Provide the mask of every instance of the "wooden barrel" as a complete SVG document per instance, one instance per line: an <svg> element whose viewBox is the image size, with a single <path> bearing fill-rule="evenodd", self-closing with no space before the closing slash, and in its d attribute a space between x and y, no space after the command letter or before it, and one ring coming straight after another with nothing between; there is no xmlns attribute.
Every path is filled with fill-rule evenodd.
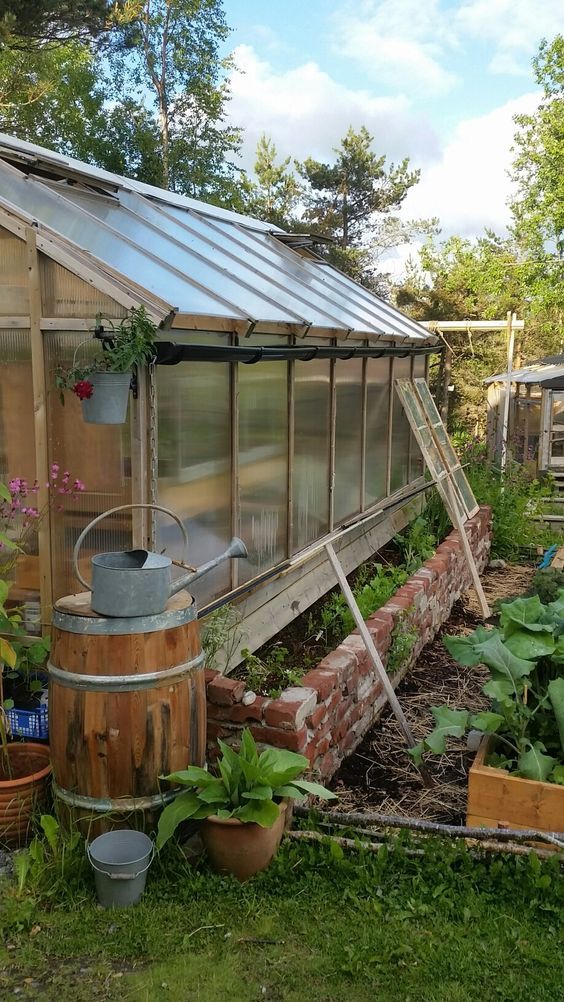
<svg viewBox="0 0 564 1002"><path fill-rule="evenodd" d="M186 768L188 764L204 765L206 741L206 705L203 663L195 603L185 591L170 600L163 614L131 618L103 618L90 610L90 592L61 599L54 608L49 675L49 730L55 794L84 832L92 836L119 826L154 828L160 809L175 792L159 783L159 776Z"/></svg>

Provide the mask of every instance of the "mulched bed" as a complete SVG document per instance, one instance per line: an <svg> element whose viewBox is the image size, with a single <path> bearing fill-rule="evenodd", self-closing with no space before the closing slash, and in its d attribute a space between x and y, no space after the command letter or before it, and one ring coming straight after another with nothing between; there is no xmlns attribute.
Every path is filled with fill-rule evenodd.
<svg viewBox="0 0 564 1002"><path fill-rule="evenodd" d="M467 774L475 753L467 750L465 738L459 742L449 739L450 748L447 754L427 762L434 784L433 788L426 788L406 752L403 737L393 714L388 708L366 736L354 754L348 758L329 785L339 796L339 811L371 811L417 817L444 823L465 823ZM476 712L487 707L489 702L480 689L488 674L484 669L461 666L451 658L441 641L443 633L462 634L472 631L481 621L474 592L468 592L453 608L450 618L432 643L428 644L398 689L398 698L417 741L421 739L434 727L430 707L446 703L454 709L466 708ZM487 570L481 578L489 604L526 591L534 572L533 566L508 565L504 568Z"/></svg>

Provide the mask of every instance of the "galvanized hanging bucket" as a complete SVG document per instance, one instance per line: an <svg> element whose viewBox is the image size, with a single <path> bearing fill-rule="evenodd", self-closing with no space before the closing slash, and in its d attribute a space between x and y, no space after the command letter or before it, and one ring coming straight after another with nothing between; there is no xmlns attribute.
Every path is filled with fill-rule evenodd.
<svg viewBox="0 0 564 1002"><path fill-rule="evenodd" d="M82 400L82 408L83 418L86 423L105 424L123 424L126 420L131 378L131 372L96 372L89 375L88 380L94 388L91 398Z"/></svg>
<svg viewBox="0 0 564 1002"><path fill-rule="evenodd" d="M140 899L145 888L147 872L154 856L154 844L150 838L142 832L128 829L123 829L105 833L97 837L91 844L86 846L86 852L94 871L96 888L99 903L105 908L126 907L136 904Z"/></svg>

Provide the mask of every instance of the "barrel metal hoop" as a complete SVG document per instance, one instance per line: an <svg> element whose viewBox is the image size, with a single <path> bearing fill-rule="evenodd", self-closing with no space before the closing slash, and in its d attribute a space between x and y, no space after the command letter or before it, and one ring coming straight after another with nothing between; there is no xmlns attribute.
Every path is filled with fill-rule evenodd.
<svg viewBox="0 0 564 1002"><path fill-rule="evenodd" d="M55 796L69 806L84 809L98 813L125 812L144 810L159 809L174 799L181 790L177 788L150 796L138 797L126 797L113 799L109 798L95 798L75 793L61 787L53 780L53 791Z"/></svg>
<svg viewBox="0 0 564 1002"><path fill-rule="evenodd" d="M124 692L161 687L178 682L183 677L201 666L205 659L205 652L201 652L196 658L164 670L141 674L131 675L89 675L70 672L53 665L49 660L47 667L50 679L67 688L91 692Z"/></svg>
<svg viewBox="0 0 564 1002"><path fill-rule="evenodd" d="M52 625L64 632L83 635L125 635L158 632L183 626L197 618L196 604L192 602L186 609L165 611L159 614L136 617L93 617L76 615L59 611L55 608L53 612Z"/></svg>

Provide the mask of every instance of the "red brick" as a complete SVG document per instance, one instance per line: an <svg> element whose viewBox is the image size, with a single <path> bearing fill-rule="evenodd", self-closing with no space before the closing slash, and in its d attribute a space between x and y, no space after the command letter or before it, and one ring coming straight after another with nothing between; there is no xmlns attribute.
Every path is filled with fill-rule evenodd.
<svg viewBox="0 0 564 1002"><path fill-rule="evenodd" d="M339 690L333 693L329 700L326 704L328 714L333 718L336 708L343 702L343 692L340 688Z"/></svg>
<svg viewBox="0 0 564 1002"><path fill-rule="evenodd" d="M306 723L309 728L315 731L321 724L324 719L328 714L328 708L326 704L322 703L316 707L316 708L306 719Z"/></svg>
<svg viewBox="0 0 564 1002"><path fill-rule="evenodd" d="M285 730L267 726L251 725L250 729L255 740L262 743L284 748L298 752L303 752L307 745L308 740L307 729L305 726L299 731Z"/></svg>
<svg viewBox="0 0 564 1002"><path fill-rule="evenodd" d="M302 680L303 685L313 689L318 693L318 700L325 701L332 691L340 686L341 674L337 669L322 668L318 666L306 673Z"/></svg>
<svg viewBox="0 0 564 1002"><path fill-rule="evenodd" d="M257 696L256 700L251 705L244 705L243 702L235 704L228 708L222 708L218 707L214 711L215 716L218 717L220 709L227 714L229 719L234 723L244 723L250 720L261 721L264 717L265 708L270 704L270 699L262 696Z"/></svg>
<svg viewBox="0 0 564 1002"><path fill-rule="evenodd" d="M277 727L283 727L298 730L302 727L308 715L316 707L317 693L310 687L290 687L283 692L279 698L273 700L265 707L264 718L267 724Z"/></svg>
<svg viewBox="0 0 564 1002"><path fill-rule="evenodd" d="M207 730L207 737L208 741L214 741L218 738L223 738L229 735L230 732L222 725L222 723L208 718L206 732Z"/></svg>
<svg viewBox="0 0 564 1002"><path fill-rule="evenodd" d="M319 773L320 778L326 781L330 779L335 773L339 767L342 758L337 749L331 748L326 754L319 762L319 763L316 767Z"/></svg>
<svg viewBox="0 0 564 1002"><path fill-rule="evenodd" d="M222 676L218 676L208 684L207 695L210 702L225 706L230 705L241 700L245 691L245 682L242 680L232 679Z"/></svg>
<svg viewBox="0 0 564 1002"><path fill-rule="evenodd" d="M216 678L220 673L213 669L205 669L204 674L205 684L206 686Z"/></svg>
<svg viewBox="0 0 564 1002"><path fill-rule="evenodd" d="M356 669L357 665L355 656L352 651L348 651L339 646L336 650L325 656L318 664L314 670L328 669L336 672L341 680L346 679L350 673Z"/></svg>

